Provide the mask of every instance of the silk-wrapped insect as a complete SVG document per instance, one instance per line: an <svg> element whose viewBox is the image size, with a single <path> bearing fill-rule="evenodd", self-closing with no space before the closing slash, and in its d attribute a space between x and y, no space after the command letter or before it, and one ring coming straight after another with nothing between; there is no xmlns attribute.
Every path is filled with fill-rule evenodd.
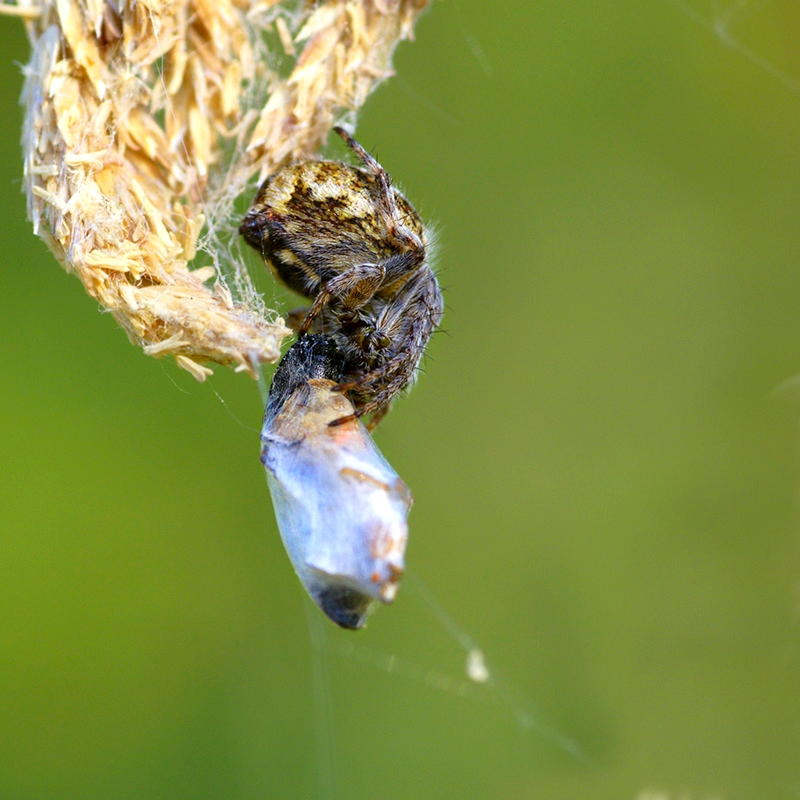
<svg viewBox="0 0 800 800"><path fill-rule="evenodd" d="M363 626L371 608L378 602L389 603L394 599L404 568L404 556L408 530L406 519L413 501L408 488L380 453L365 428L355 416L352 402L339 390L344 359L334 338L310 334L296 341L279 364L270 389L261 438L262 455L281 536L296 573L313 600L338 625L355 630ZM329 424L346 417L344 424Z"/></svg>
<svg viewBox="0 0 800 800"><path fill-rule="evenodd" d="M443 317L443 301L437 280L429 264L429 243L425 227L415 209L392 184L388 174L375 159L342 128L334 128L364 166L356 167L336 161L304 160L280 169L265 180L239 230L247 242L260 252L276 277L291 289L312 300L311 307L303 311L296 326L299 336L312 331L333 337L343 356L341 388L348 391L355 410L334 422L341 425L355 416L372 415L368 427L373 429L390 408L396 396L413 382L429 339Z"/></svg>

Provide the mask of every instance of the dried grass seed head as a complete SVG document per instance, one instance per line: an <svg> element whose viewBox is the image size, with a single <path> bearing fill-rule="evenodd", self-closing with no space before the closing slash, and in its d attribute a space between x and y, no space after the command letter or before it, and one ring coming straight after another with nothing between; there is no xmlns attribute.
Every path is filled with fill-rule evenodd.
<svg viewBox="0 0 800 800"><path fill-rule="evenodd" d="M261 362L276 360L288 329L262 305L233 242L233 206L254 176L270 174L278 165L315 151L337 115L357 110L375 85L388 75L394 44L406 37L427 0L331 1L313 7L262 0L254 5L235 0L154 0L121 4L91 0L45 0L39 5L21 0L15 8L26 23L33 48L23 100L27 109L23 144L30 217L36 230L66 269L79 277L88 293L112 313L131 339L151 355L171 355L200 380L211 370L200 362L223 363L255 375ZM278 62L267 41L302 49L285 80L264 65ZM206 266L190 269L198 250L204 250Z"/></svg>

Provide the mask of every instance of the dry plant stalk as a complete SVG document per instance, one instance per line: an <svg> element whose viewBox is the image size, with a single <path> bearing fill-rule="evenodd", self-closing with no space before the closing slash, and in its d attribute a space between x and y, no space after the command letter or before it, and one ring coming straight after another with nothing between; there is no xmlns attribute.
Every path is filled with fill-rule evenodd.
<svg viewBox="0 0 800 800"><path fill-rule="evenodd" d="M200 381L212 372L204 362L231 365L256 377L259 364L277 360L282 339L290 333L276 313L268 311L252 288L236 243L233 201L282 163L315 153L338 115L357 111L373 88L390 73L390 58L397 42L410 36L414 21L429 0L333 0L316 4L255 0L18 0L16 5L0 5L0 10L24 18L33 48L24 97L26 112L23 143L29 212L36 234L43 238L66 269L79 277L88 293L110 311L132 340L153 356L171 355ZM189 269L198 250L205 250L212 265ZM279 77L276 65L290 57L294 63L287 77Z"/></svg>

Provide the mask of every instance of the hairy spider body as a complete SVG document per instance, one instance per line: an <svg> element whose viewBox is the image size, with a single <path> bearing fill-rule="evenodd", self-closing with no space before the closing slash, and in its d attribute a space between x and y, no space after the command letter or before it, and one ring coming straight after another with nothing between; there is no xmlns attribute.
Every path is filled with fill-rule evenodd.
<svg viewBox="0 0 800 800"><path fill-rule="evenodd" d="M364 165L362 169L334 161L309 160L292 164L274 173L264 182L239 230L247 242L261 253L277 278L289 288L313 300L297 329L299 337L310 331L333 337L344 358L341 389L349 391L355 407L354 414L334 422L340 424L355 416L373 414L368 427L373 428L388 411L396 395L413 382L426 345L442 318L443 301L436 277L427 262L428 245L425 229L413 206L392 185L387 172L344 129L335 129Z"/></svg>

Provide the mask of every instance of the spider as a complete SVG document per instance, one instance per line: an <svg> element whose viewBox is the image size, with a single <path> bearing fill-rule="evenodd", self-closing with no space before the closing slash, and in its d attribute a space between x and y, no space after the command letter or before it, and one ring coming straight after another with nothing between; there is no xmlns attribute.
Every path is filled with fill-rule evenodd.
<svg viewBox="0 0 800 800"><path fill-rule="evenodd" d="M336 161L316 160L300 161L278 170L264 182L240 227L240 234L261 254L277 278L289 288L312 300L310 307L295 315L295 327L299 338L310 332L332 336L345 361L338 390L349 392L355 412L329 423L334 426L371 414L368 427L371 431L388 412L396 396L413 382L426 347L443 314L443 300L436 277L427 262L428 250L426 231L416 211L396 188L380 164L342 128L333 128L364 166L356 167Z"/></svg>

